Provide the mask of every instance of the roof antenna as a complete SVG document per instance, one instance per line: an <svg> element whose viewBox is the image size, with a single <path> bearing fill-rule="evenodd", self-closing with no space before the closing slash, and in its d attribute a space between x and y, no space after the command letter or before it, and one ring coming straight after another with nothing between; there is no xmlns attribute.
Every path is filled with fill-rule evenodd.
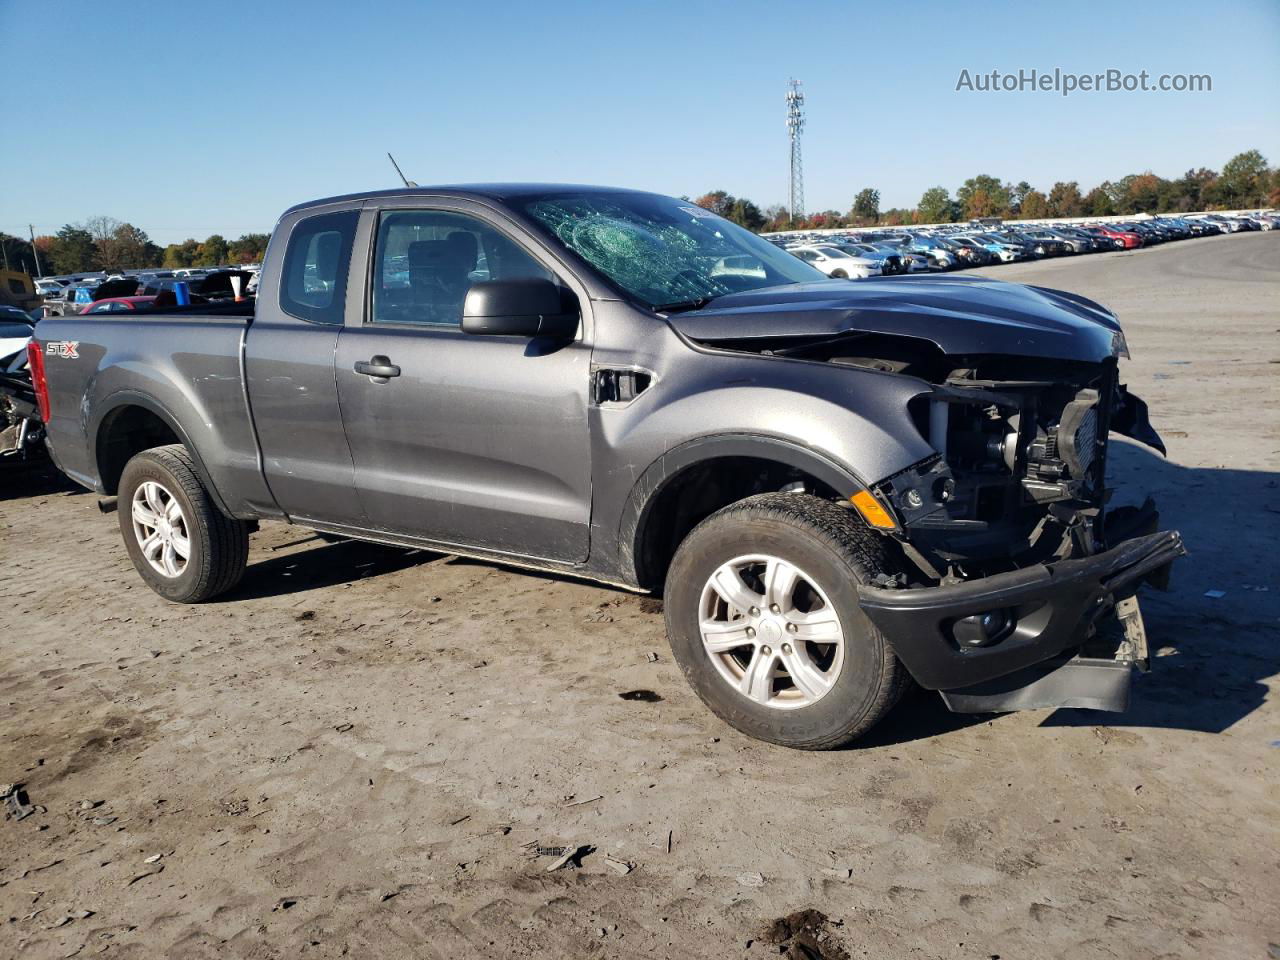
<svg viewBox="0 0 1280 960"><path fill-rule="evenodd" d="M409 180L404 176L400 168L392 155L388 151L387 156L395 168L397 174L403 182L406 188L414 188L419 187L417 183Z"/></svg>

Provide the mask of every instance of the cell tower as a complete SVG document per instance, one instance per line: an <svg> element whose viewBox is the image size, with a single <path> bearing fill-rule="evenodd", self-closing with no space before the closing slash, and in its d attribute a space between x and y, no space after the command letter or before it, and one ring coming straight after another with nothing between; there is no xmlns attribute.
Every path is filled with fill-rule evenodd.
<svg viewBox="0 0 1280 960"><path fill-rule="evenodd" d="M804 217L804 197L801 143L801 136L805 123L803 110L804 96L800 90L801 82L791 78L786 96L787 110L787 126L790 144L789 212L793 221Z"/></svg>

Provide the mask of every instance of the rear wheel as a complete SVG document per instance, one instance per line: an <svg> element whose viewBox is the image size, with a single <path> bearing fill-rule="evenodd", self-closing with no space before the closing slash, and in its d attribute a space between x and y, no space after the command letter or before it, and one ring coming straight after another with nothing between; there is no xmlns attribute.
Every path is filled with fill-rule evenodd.
<svg viewBox="0 0 1280 960"><path fill-rule="evenodd" d="M174 602L193 603L209 600L238 584L247 565L249 523L225 516L214 503L198 477L190 454L183 445L176 444L143 451L128 461L119 484L117 513L126 549L143 580L158 594Z"/></svg>
<svg viewBox="0 0 1280 960"><path fill-rule="evenodd" d="M800 749L828 749L844 745L870 729L896 703L908 677L885 639L859 608L856 587L891 566L880 539L836 504L803 494L763 494L732 504L702 522L681 543L667 576L664 607L673 654L695 692L718 717L752 737Z"/></svg>

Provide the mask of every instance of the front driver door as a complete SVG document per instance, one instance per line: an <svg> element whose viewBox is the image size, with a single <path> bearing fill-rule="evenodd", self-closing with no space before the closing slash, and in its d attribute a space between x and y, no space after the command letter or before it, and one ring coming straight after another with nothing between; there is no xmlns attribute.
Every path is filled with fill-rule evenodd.
<svg viewBox="0 0 1280 960"><path fill-rule="evenodd" d="M372 529L489 551L561 561L580 561L587 556L590 510L590 450L587 420L590 348L580 337L569 343L464 334L460 328L462 303L471 282L534 275L558 280L531 242L476 210L451 206L432 209L392 208L375 214L366 314L343 328L336 353L336 375L342 416L354 464L356 490Z"/></svg>

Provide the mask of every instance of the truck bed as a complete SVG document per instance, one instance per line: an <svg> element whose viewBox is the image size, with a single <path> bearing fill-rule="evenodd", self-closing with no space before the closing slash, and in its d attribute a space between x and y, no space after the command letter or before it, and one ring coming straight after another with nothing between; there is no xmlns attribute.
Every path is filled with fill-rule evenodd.
<svg viewBox="0 0 1280 960"><path fill-rule="evenodd" d="M244 337L254 314L254 301L239 302L217 302L122 313L47 317L37 325L35 336L42 348L53 414L46 428L48 443L60 468L80 484L107 493L116 465L109 445L92 438L116 437L129 428L129 417L145 422L144 411L194 434L177 437L191 449L205 452L211 478L218 489L254 490L262 484L243 377Z"/></svg>

